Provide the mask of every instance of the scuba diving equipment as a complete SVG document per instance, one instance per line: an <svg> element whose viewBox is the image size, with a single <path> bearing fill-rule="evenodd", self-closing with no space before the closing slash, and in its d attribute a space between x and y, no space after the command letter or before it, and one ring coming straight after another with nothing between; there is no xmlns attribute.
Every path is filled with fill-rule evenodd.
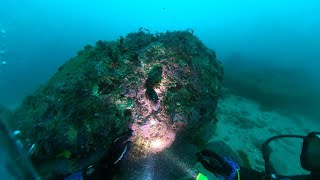
<svg viewBox="0 0 320 180"><path fill-rule="evenodd" d="M310 132L307 136L293 135L280 135L272 137L266 140L262 145L262 151L263 157L265 161L265 172L259 172L255 170L244 167L240 167L233 161L223 157L219 156L218 154L211 151L207 150L202 151L196 154L198 162L199 162L208 170L214 174L220 179L224 179L231 180L240 179L240 173L242 179L270 179L280 179L284 180L293 179L309 179L316 180L320 179L320 132ZM270 162L270 157L271 151L268 145L272 141L281 138L298 138L303 139L303 145L300 157L301 166L306 170L312 173L308 175L300 175L290 176L276 175L275 171ZM199 180L203 177L200 172L196 179ZM235 172L237 173L235 176Z"/></svg>
<svg viewBox="0 0 320 180"><path fill-rule="evenodd" d="M270 162L270 158L271 150L269 146L268 146L271 141L282 138L303 138L306 136L294 135L276 135L278 136L274 136L266 140L262 145L262 152L263 158L265 162L265 170L266 174L275 174L275 171Z"/></svg>
<svg viewBox="0 0 320 180"><path fill-rule="evenodd" d="M206 176L201 173L199 173L196 178L196 180L208 180L207 176Z"/></svg>
<svg viewBox="0 0 320 180"><path fill-rule="evenodd" d="M133 131L129 128L127 131L117 137L113 142L110 149L106 152L104 157L94 164L91 165L79 172L72 174L68 176L67 175L63 175L65 180L73 180L94 179L94 180L101 179L112 179L114 173L118 167L118 163L123 160L125 155L127 154L129 147L131 143L130 138L132 135Z"/></svg>
<svg viewBox="0 0 320 180"><path fill-rule="evenodd" d="M302 150L300 157L301 165L303 169L313 172L320 172L320 132L315 132L311 133L308 133L310 134L306 137L304 139Z"/></svg>
<svg viewBox="0 0 320 180"><path fill-rule="evenodd" d="M40 179L39 175L38 175L29 159L24 151L20 145L19 147L19 141L16 140L13 135L17 132L12 135L5 124L1 118L0 121L0 159L1 171L0 169L2 179L17 179L26 180L33 179L37 180Z"/></svg>
<svg viewBox="0 0 320 180"><path fill-rule="evenodd" d="M216 175L222 179L232 180L238 178L236 179L240 179L240 175L239 173L240 167L237 165L238 164L230 159L224 158L220 156L216 153L208 150L204 150L196 154L197 158L197 161L201 163L205 168Z"/></svg>
<svg viewBox="0 0 320 180"><path fill-rule="evenodd" d="M307 135L308 136L292 135L280 135L272 137L268 139L263 143L262 148L262 152L265 163L265 168L266 174L272 175L276 173L270 162L270 153L271 155L270 147L268 146L271 141L282 138L298 138L303 139L303 145L301 153L300 158L301 167L306 170L311 172L311 174L318 174L320 171L320 132L312 132Z"/></svg>
<svg viewBox="0 0 320 180"><path fill-rule="evenodd" d="M196 178L196 180L208 180L208 178L204 175L201 173L199 173Z"/></svg>

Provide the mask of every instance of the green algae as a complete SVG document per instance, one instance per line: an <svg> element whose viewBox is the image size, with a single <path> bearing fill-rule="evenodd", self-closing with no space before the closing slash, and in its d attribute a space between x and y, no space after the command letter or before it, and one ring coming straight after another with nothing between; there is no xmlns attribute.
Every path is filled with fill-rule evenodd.
<svg viewBox="0 0 320 180"><path fill-rule="evenodd" d="M162 66L158 65L156 65L153 67L152 68L148 74L148 77L146 81L145 86L147 88L152 88L159 84L161 82L162 78Z"/></svg>

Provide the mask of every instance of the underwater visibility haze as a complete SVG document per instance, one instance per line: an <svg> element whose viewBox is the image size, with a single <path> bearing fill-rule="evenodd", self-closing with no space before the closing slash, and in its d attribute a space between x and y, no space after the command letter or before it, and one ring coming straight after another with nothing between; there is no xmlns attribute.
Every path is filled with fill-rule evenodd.
<svg viewBox="0 0 320 180"><path fill-rule="evenodd" d="M269 137L286 134L306 136L309 132L320 132L320 83L320 2L313 0L271 1L236 0L160 1L100 1L96 0L44 1L37 0L25 1L2 1L0 3L0 116L2 137L0 158L1 170L7 179L39 178L44 179L73 179L82 174L85 178L136 179L215 179L217 175L228 176L238 171L235 167L233 173L214 173L203 164L207 157L215 155L202 150L218 153L229 164L238 164L243 178L257 179L246 175L262 176L260 172L265 172L265 152L262 145ZM310 173L306 161L300 167L302 141L294 139L281 139L269 144L270 162L276 174L290 176ZM319 136L310 133L310 138ZM319 173L313 169L312 175Z"/></svg>

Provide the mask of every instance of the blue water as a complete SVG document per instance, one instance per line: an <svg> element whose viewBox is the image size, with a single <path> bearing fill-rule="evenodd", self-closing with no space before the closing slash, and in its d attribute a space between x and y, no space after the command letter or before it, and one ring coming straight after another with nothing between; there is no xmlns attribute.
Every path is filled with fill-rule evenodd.
<svg viewBox="0 0 320 180"><path fill-rule="evenodd" d="M0 27L1 31L0 38L0 48L6 52L0 55L1 61L6 63L0 65L0 103L9 106L16 106L24 95L30 93L37 87L48 79L56 70L59 66L71 57L82 47L87 44L92 44L100 39L107 40L113 40L130 32L137 31L139 27L146 27L153 32L171 30L183 30L189 28L194 29L196 35L209 47L216 50L219 60L223 61L233 53L239 53L247 59L257 64L265 63L276 66L293 67L300 67L306 70L314 76L318 77L317 71L320 67L320 14L320 3L316 0L303 1L297 0L279 1L275 0L261 1L248 1L224 0L206 1L202 0L194 1L177 1L173 2L168 0L154 1L97 1L73 0L65 1L61 0L49 1L34 0L28 1L12 0L8 1L2 0L0 4ZM314 86L317 78L309 82Z"/></svg>

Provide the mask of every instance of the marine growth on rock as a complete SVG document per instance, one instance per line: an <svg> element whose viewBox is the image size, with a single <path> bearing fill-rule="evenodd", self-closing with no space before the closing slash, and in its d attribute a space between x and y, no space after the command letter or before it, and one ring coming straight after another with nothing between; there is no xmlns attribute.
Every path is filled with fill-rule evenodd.
<svg viewBox="0 0 320 180"><path fill-rule="evenodd" d="M130 158L142 158L161 151L170 146L182 130L188 131L188 128L199 127L200 132L203 128L201 124L215 120L215 111L220 93L223 70L221 63L217 60L215 52L207 48L191 31L178 31L152 34L147 31L139 31L113 41L98 41L95 46L89 45L79 51L77 55L62 65L50 80L31 95L25 98L23 103L14 114L16 125L24 136L21 140L27 150L34 144L34 151L30 156L37 169L44 175L64 172L67 173L74 172L96 161L101 157L98 153L108 149L114 138L129 128L135 130L132 138L133 146Z"/></svg>

